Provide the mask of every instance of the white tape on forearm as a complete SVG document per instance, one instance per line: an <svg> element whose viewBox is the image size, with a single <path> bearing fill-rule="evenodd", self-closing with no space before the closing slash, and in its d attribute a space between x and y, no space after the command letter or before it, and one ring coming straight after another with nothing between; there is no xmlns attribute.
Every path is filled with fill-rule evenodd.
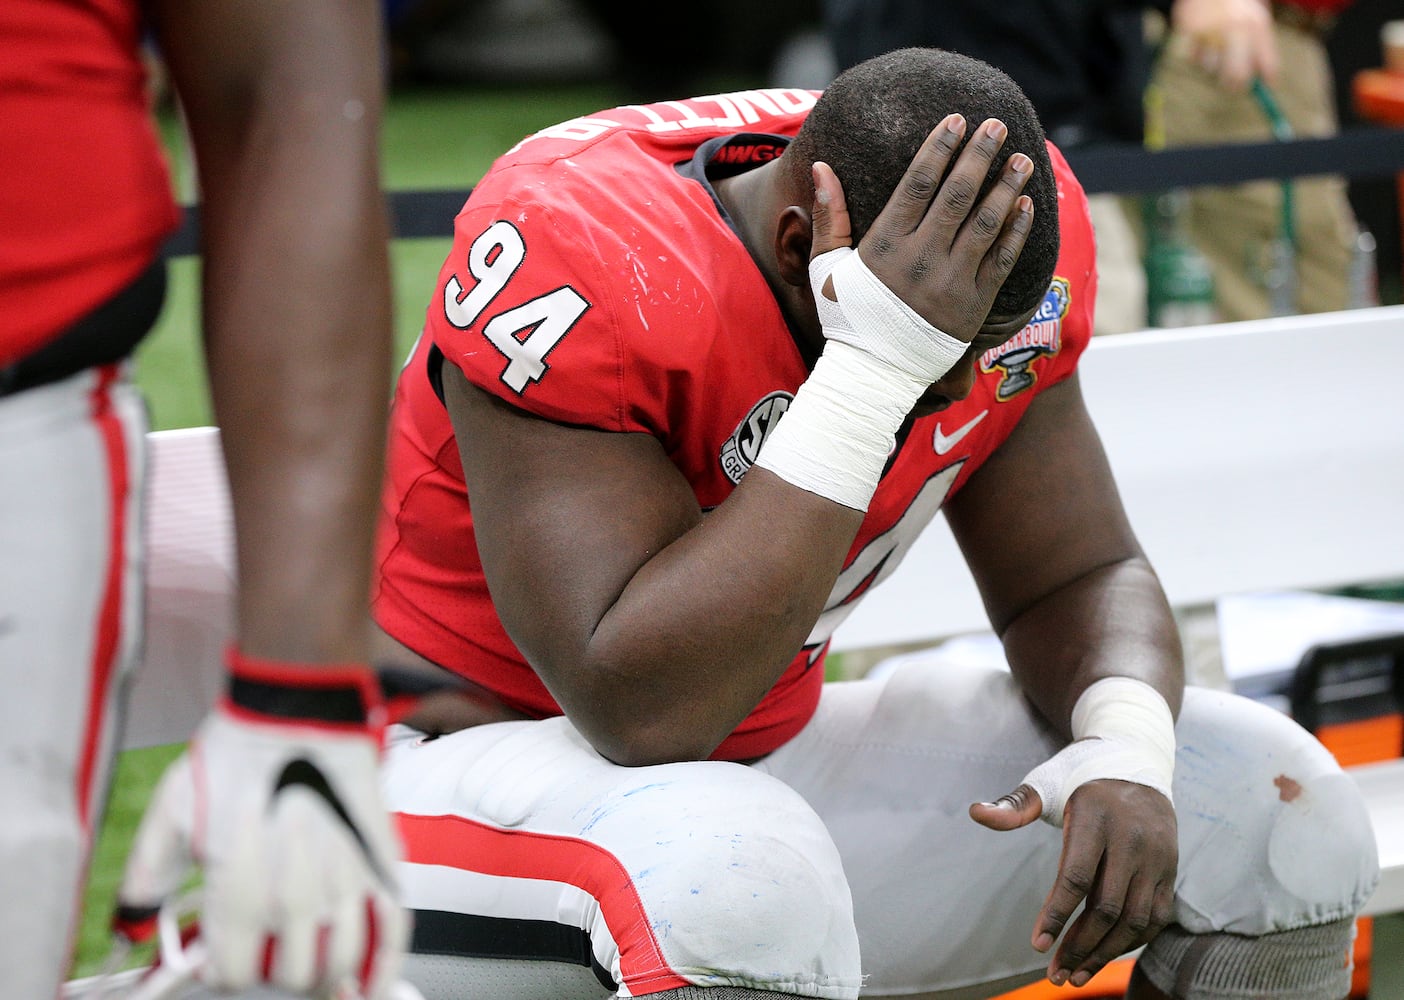
<svg viewBox="0 0 1404 1000"><path fill-rule="evenodd" d="M1171 798L1175 751L1174 719L1165 699L1149 684L1127 677L1108 677L1091 684L1078 699L1072 714L1072 731L1076 741L1023 778L1039 794L1043 804L1042 819L1061 828L1067 801L1078 787L1092 780L1115 779L1146 785Z"/></svg>
<svg viewBox="0 0 1404 1000"><path fill-rule="evenodd" d="M854 509L866 511L899 428L923 392L959 361L969 346L929 324L876 277L852 249L844 247L824 253L810 262L810 279L825 342L823 354L759 456L757 463L799 487ZM826 297L822 287L831 276L838 302Z"/></svg>
<svg viewBox="0 0 1404 1000"><path fill-rule="evenodd" d="M871 272L858 253L846 247L826 252L811 260L809 273L819 319L825 339L850 344L916 379L935 382L958 362L970 346L927 322ZM837 301L827 298L822 287L831 276Z"/></svg>
<svg viewBox="0 0 1404 1000"><path fill-rule="evenodd" d="M894 443L897 430L928 384L899 372L862 351L841 342L830 342L774 431L767 437L756 463L794 485L856 510L866 511Z"/></svg>

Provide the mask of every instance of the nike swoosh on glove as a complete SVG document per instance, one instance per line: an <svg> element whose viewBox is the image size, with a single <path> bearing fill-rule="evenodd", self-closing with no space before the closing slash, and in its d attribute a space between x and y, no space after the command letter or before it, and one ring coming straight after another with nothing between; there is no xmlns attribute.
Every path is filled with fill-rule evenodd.
<svg viewBox="0 0 1404 1000"><path fill-rule="evenodd" d="M364 666L328 667L255 660L229 651L230 690L197 730L186 751L164 774L138 830L119 891L115 930L136 941L149 937L162 902L177 892L194 864L204 869L204 901L200 930L208 955L200 978L216 990L241 990L262 982L298 994L333 996L351 993L372 1000L387 998L398 975L411 928L408 913L399 905L393 870L402 850L380 794L378 767L383 744L384 712L374 676Z"/></svg>

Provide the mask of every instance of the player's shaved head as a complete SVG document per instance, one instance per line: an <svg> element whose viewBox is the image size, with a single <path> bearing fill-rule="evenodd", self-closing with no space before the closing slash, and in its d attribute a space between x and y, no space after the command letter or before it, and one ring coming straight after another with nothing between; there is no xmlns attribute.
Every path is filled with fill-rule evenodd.
<svg viewBox="0 0 1404 1000"><path fill-rule="evenodd" d="M1024 190L1034 201L1033 228L1015 268L994 301L992 315L1021 315L1039 303L1049 286L1059 252L1058 200L1043 129L1029 100L1009 75L986 63L948 50L906 47L866 61L840 74L825 90L785 154L790 179L798 191L812 192L811 165L816 161L828 162L842 183L853 226L855 244L873 223L925 138L949 113L960 112L968 122L967 138L985 118L998 118L1008 127L1008 136L986 180L987 190L1011 154L1022 151L1033 160L1034 171Z"/></svg>

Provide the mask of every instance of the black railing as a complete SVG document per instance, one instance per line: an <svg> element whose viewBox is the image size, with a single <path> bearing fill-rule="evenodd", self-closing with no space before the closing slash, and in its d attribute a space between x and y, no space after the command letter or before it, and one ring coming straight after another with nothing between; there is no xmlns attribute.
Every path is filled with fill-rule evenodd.
<svg viewBox="0 0 1404 1000"><path fill-rule="evenodd" d="M1404 172L1404 128L1364 127L1347 129L1335 137L1181 147L1154 152L1132 144L1111 144L1072 151L1066 156L1088 192L1134 194L1176 188L1235 184L1250 181L1332 174L1349 179L1373 178ZM389 195L394 235L398 238L446 237L452 235L452 222L472 188L396 191ZM183 225L167 246L169 256L194 255L198 248L199 207L188 207Z"/></svg>

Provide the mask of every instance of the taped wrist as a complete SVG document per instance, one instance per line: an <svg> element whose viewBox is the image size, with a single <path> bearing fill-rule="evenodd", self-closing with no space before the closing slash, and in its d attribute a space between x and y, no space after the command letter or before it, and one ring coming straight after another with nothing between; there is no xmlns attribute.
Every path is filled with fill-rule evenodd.
<svg viewBox="0 0 1404 1000"><path fill-rule="evenodd" d="M790 483L855 510L866 511L894 443L896 432L928 385L900 373L856 348L831 340L779 423L768 437L756 462Z"/></svg>
<svg viewBox="0 0 1404 1000"><path fill-rule="evenodd" d="M774 432L768 438L757 462L792 484L856 510L866 511L894 443L896 432L924 391L959 361L969 346L933 327L882 283L851 248L839 248L818 256L810 263L810 280L826 344L823 353ZM822 287L831 276L838 302L826 297Z"/></svg>
<svg viewBox="0 0 1404 1000"><path fill-rule="evenodd" d="M231 645L226 652L228 683L224 704L231 713L247 720L281 723L299 723L338 728L379 730L384 724L383 698L377 680L368 666L360 664L319 664L263 659L247 656Z"/></svg>
<svg viewBox="0 0 1404 1000"><path fill-rule="evenodd" d="M931 325L874 275L854 249L846 247L825 252L811 261L809 271L816 308L826 341L835 341L853 346L909 377L930 386L954 366L970 346ZM831 277L837 302L822 292L825 284Z"/></svg>
<svg viewBox="0 0 1404 1000"><path fill-rule="evenodd" d="M1042 820L1061 828L1067 802L1077 788L1092 780L1115 779L1149 786L1171 800L1175 750L1174 720L1168 705L1158 691L1146 683L1127 677L1108 677L1091 684L1079 697L1072 714L1072 730L1075 741L1048 761L1031 771L1023 781L1038 792L1043 803Z"/></svg>

